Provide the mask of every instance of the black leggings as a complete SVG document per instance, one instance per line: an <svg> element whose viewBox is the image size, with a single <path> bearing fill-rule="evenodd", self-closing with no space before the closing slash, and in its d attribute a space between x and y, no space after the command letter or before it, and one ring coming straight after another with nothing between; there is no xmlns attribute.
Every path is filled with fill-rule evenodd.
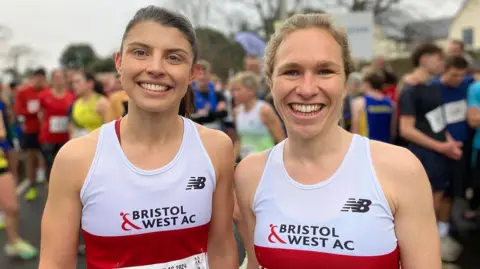
<svg viewBox="0 0 480 269"><path fill-rule="evenodd" d="M48 182L50 175L50 174L53 164L55 157L59 151L60 149L64 144L56 144L46 143L40 145L40 148L45 161L46 171L46 179Z"/></svg>

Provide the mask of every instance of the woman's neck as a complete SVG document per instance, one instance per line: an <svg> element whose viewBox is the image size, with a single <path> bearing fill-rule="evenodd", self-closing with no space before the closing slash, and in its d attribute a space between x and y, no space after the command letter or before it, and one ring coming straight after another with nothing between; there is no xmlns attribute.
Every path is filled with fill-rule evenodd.
<svg viewBox="0 0 480 269"><path fill-rule="evenodd" d="M94 91L90 90L87 91L83 94L82 95L80 98L84 101L88 101L92 99L94 97L95 93Z"/></svg>
<svg viewBox="0 0 480 269"><path fill-rule="evenodd" d="M289 156L289 158L297 160L301 162L310 162L327 157L340 149L347 148L349 147L352 135L341 127L337 125L335 125L325 132L321 133L314 137L306 139L297 137L294 135L289 134L285 147L285 154Z"/></svg>
<svg viewBox="0 0 480 269"><path fill-rule="evenodd" d="M183 131L183 119L176 112L154 113L147 112L141 109L131 102L129 102L128 107L129 114L123 118L121 124L121 134L122 140L133 141L148 145L153 149L162 147L166 144L179 137L182 137Z"/></svg>
<svg viewBox="0 0 480 269"><path fill-rule="evenodd" d="M249 111L252 110L258 101L255 97L254 99L252 99L244 103L244 105L245 111Z"/></svg>
<svg viewBox="0 0 480 269"><path fill-rule="evenodd" d="M365 92L365 94L377 99L381 99L385 97L385 96L381 91L372 89L366 89Z"/></svg>
<svg viewBox="0 0 480 269"><path fill-rule="evenodd" d="M420 83L424 83L428 81L432 76L431 75L426 69L422 67L417 67L413 72L413 74L418 81Z"/></svg>

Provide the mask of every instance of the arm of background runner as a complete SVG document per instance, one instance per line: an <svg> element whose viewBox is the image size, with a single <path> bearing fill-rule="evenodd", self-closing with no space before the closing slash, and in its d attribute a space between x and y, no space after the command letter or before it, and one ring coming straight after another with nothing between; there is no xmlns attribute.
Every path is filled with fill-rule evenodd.
<svg viewBox="0 0 480 269"><path fill-rule="evenodd" d="M235 139L233 143L234 143L234 151L235 161L240 155L241 143L240 139L241 139L236 130L237 126L235 125ZM233 122L235 123L238 112L238 107L234 107L233 110Z"/></svg>
<svg viewBox="0 0 480 269"><path fill-rule="evenodd" d="M109 99L109 104L106 116L106 122L110 122L111 121L116 120L122 117L123 107L120 94L118 92L112 94Z"/></svg>
<svg viewBox="0 0 480 269"><path fill-rule="evenodd" d="M416 144L425 148L438 152L440 152L443 144L441 141L438 141L426 135L420 131L415 127L416 121L415 116L417 112L415 106L416 101L415 96L415 89L407 89L400 94L399 103L399 107L401 114L400 118L399 131L400 135L408 141Z"/></svg>
<svg viewBox="0 0 480 269"><path fill-rule="evenodd" d="M3 113L4 112L0 111L0 140L2 140L6 139L7 133L3 119Z"/></svg>
<svg viewBox="0 0 480 269"><path fill-rule="evenodd" d="M232 228L233 208L233 172L234 162L232 141L227 135L222 132L201 127L206 139L203 140L208 153L214 165L217 178L216 188L213 195L212 210L212 215L209 228L208 249L208 260L211 269L229 269L238 268L238 261L235 241Z"/></svg>
<svg viewBox="0 0 480 269"><path fill-rule="evenodd" d="M351 103L351 133L358 134L360 134L360 116L365 106L364 98L362 97L356 97Z"/></svg>
<svg viewBox="0 0 480 269"><path fill-rule="evenodd" d="M75 102L70 105L70 106L67 113L69 122L68 128L69 132L69 138L71 139L73 138L74 130L75 132L75 127L73 119L73 107L75 103Z"/></svg>
<svg viewBox="0 0 480 269"><path fill-rule="evenodd" d="M102 96L99 100L96 105L96 110L103 118L104 123L108 122L107 116L109 105L109 101L106 97Z"/></svg>
<svg viewBox="0 0 480 269"><path fill-rule="evenodd" d="M282 141L286 138L285 133L284 133L282 124L279 118L272 107L267 103L265 103L261 108L261 119L268 129L271 135L274 139L276 143L278 143Z"/></svg>
<svg viewBox="0 0 480 269"><path fill-rule="evenodd" d="M394 219L395 233L397 237L402 269L422 269L426 268L437 269L441 269L440 246L439 237L436 224L436 219L433 206L433 197L429 181L426 173L420 161L407 149L394 146L378 142L371 142L371 150L372 160L381 186L392 212Z"/></svg>
<svg viewBox="0 0 480 269"><path fill-rule="evenodd" d="M393 101L392 103L392 107L393 111L392 112L392 116L390 130L390 141L393 143L395 140L397 136L397 126L398 112L397 103L396 105Z"/></svg>
<svg viewBox="0 0 480 269"><path fill-rule="evenodd" d="M24 97L23 90L19 90L15 96L14 111L17 116L24 116L29 114L26 105L26 101L25 103Z"/></svg>
<svg viewBox="0 0 480 269"><path fill-rule="evenodd" d="M467 101L468 101L467 120L469 124L472 128L476 128L480 127L480 86L476 83L474 84L473 84L469 87Z"/></svg>
<svg viewBox="0 0 480 269"><path fill-rule="evenodd" d="M235 191L242 218L242 224L245 228L245 232L241 234L243 243L247 252L248 264L247 269L258 269L259 267L254 248L254 233L256 222L256 218L253 212L253 208L254 196L266 162L266 152L254 153L249 155L238 164L235 173Z"/></svg>
<svg viewBox="0 0 480 269"><path fill-rule="evenodd" d="M93 160L94 153L90 147L85 147L85 140L90 138L84 137L70 141L60 150L55 159L51 172L48 195L42 219L41 232L41 252L39 269L72 269L77 267L77 258L78 238L80 226L81 210L80 192L82 183L88 171L88 165L86 160L90 154Z"/></svg>

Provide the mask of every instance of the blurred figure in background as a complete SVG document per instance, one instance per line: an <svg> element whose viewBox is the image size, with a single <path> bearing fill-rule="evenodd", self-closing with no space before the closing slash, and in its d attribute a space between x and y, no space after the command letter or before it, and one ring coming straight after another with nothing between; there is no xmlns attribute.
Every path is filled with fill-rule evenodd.
<svg viewBox="0 0 480 269"><path fill-rule="evenodd" d="M432 84L438 86L441 90L445 116L447 126L447 130L453 140L462 144L462 148L463 154L459 160L450 160L449 165L452 169L452 181L449 187L445 193L444 203L448 203L448 208L451 208L452 198L457 197L465 198L465 194L466 186L469 181L470 175L470 169L472 146L472 136L471 138L472 131L468 125L466 117L467 115L467 94L471 81L466 77L469 65L465 58L461 56L450 56L446 58L444 72L438 77L432 80Z"/></svg>
<svg viewBox="0 0 480 269"><path fill-rule="evenodd" d="M211 79L211 67L210 63L204 60L199 60L197 66L197 76L195 82L192 84L194 93L195 109L195 113L190 117L193 121L206 127L218 130L222 130L222 121L228 114L224 94L215 90L215 86Z"/></svg>
<svg viewBox="0 0 480 269"><path fill-rule="evenodd" d="M94 75L90 73L81 71L83 72L77 72L73 77L73 84L75 93L77 97L71 108L70 117L70 139L80 137L85 135L100 127L106 120L107 111L109 107L108 99L104 95L103 85L97 81Z"/></svg>
<svg viewBox="0 0 480 269"><path fill-rule="evenodd" d="M67 89L66 78L65 73L61 70L54 70L52 74L51 84L52 88L44 91L39 95L40 109L40 116L41 128L39 138L41 151L45 160L46 176L48 182L54 159L60 149L69 139L69 108L75 100L75 97L73 93ZM48 183L44 186L48 187Z"/></svg>
<svg viewBox="0 0 480 269"><path fill-rule="evenodd" d="M233 93L236 106L234 110L234 115L236 130L239 137L239 152L241 160L252 153L257 153L269 149L286 138L282 126L280 119L275 112L272 106L265 102L258 99L257 92L261 86L259 77L255 74L251 72L243 72L236 75L231 82L231 89Z"/></svg>
<svg viewBox="0 0 480 269"><path fill-rule="evenodd" d="M480 66L476 65L473 69L473 73L475 80L475 82L469 86L468 93L468 102L467 119L470 126L475 129L475 134L472 147L473 147L472 156L472 163L471 163L473 170L471 180L472 178L471 185L473 189L473 196L470 202L470 210L465 211L465 217L471 220L475 219L478 215L480 210Z"/></svg>
<svg viewBox="0 0 480 269"><path fill-rule="evenodd" d="M21 116L24 121L22 122L23 126L24 139L22 147L26 150L27 154L26 167L26 175L31 185L25 195L25 200L33 200L37 199L37 195L36 182L45 180L44 162L40 155L40 147L38 134L40 130L40 123L38 115L40 107L39 96L43 91L47 89L46 71L41 67L34 72L31 78L31 85L21 90L20 89L16 95L15 102L15 112L17 116Z"/></svg>
<svg viewBox="0 0 480 269"><path fill-rule="evenodd" d="M394 140L396 133L395 109L392 101L383 92L385 81L383 74L377 71L366 75L363 80L364 95L353 100L352 105L352 121L351 132L356 133L374 140L390 143Z"/></svg>
<svg viewBox="0 0 480 269"><path fill-rule="evenodd" d="M107 112L106 121L107 122L108 122L119 119L124 116L127 115L128 111L128 96L126 92L121 88L120 77L121 76L117 75L115 86L116 90L109 96L109 108Z"/></svg>
<svg viewBox="0 0 480 269"><path fill-rule="evenodd" d="M465 51L465 47L463 42L457 39L453 39L451 40L450 40L447 46L446 53L447 56L452 56L463 57L468 63L470 65L474 64L475 60Z"/></svg>
<svg viewBox="0 0 480 269"><path fill-rule="evenodd" d="M354 72L349 75L347 80L346 85L347 94L344 100L342 117L341 122L341 126L343 126L347 131L351 131L352 110L351 109L352 100L356 97L362 95L362 91L361 87L362 83L362 74L358 72Z"/></svg>

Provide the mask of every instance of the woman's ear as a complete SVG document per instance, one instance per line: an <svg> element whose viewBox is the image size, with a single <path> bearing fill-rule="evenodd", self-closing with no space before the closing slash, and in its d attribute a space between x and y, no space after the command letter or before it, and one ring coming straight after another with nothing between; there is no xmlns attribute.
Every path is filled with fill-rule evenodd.
<svg viewBox="0 0 480 269"><path fill-rule="evenodd" d="M116 69L119 74L121 74L121 64L122 58L121 51L117 52L116 52L114 56L115 66Z"/></svg>

